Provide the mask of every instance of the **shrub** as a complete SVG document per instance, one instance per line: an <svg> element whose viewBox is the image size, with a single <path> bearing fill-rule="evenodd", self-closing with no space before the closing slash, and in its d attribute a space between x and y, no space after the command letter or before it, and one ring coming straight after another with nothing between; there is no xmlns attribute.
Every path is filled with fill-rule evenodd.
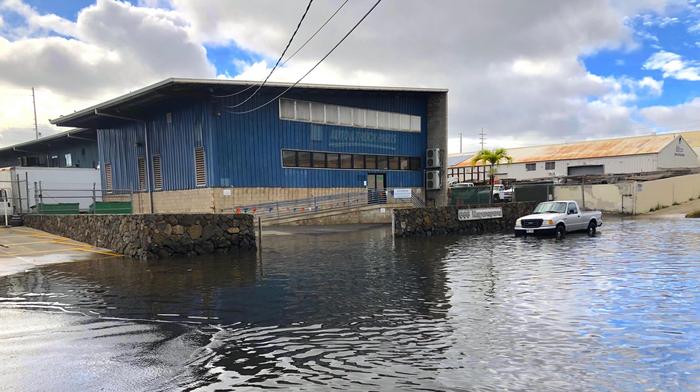
<svg viewBox="0 0 700 392"><path fill-rule="evenodd" d="M687 214L686 217L687 218L700 218L700 210L693 212Z"/></svg>

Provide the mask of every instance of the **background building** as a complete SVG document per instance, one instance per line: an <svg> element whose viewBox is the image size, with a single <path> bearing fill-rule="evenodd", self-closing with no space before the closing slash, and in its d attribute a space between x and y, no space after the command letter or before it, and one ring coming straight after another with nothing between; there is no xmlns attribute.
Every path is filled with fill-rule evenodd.
<svg viewBox="0 0 700 392"><path fill-rule="evenodd" d="M17 144L0 149L0 167L14 166L33 167L71 167L96 168L99 160L97 146L96 133L95 129L74 129L68 131Z"/></svg>
<svg viewBox="0 0 700 392"><path fill-rule="evenodd" d="M699 167L698 155L682 134L663 134L612 139L578 142L562 144L507 149L508 153L513 159L512 164L500 164L497 175L497 179L526 180L571 176L613 174L640 173L682 168ZM471 157L449 168L448 175L457 177L460 182L470 181L477 182L484 179L484 166L472 167Z"/></svg>
<svg viewBox="0 0 700 392"><path fill-rule="evenodd" d="M150 209L157 212L196 211L221 211L236 205L294 199L376 188L410 188L432 204L446 204L446 186L431 191L425 187L426 149L447 150L447 90L437 89L307 85L269 83L249 99L257 89L253 82L213 80L169 79L134 92L52 121L56 125L97 129L100 162L105 190L134 189L149 199ZM433 162L443 183L446 179L446 154Z"/></svg>

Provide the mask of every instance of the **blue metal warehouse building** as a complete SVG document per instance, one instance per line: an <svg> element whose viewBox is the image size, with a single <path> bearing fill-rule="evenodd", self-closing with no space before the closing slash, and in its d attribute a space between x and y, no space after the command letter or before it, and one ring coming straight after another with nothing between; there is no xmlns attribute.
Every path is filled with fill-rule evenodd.
<svg viewBox="0 0 700 392"><path fill-rule="evenodd" d="M73 129L68 131L17 144L0 149L0 167L16 166L29 167L67 167L96 168L98 163L98 156L96 134L95 129Z"/></svg>
<svg viewBox="0 0 700 392"><path fill-rule="evenodd" d="M365 87L321 85L269 83L248 99L259 88L252 82L221 80L169 79L97 105L51 121L56 125L96 129L101 170L105 191L136 190L145 200L142 212L220 212L231 206L325 195L369 188L410 188L432 204L444 204L446 200L445 179L445 161L435 149L446 152L447 132L447 89ZM426 189L427 163L437 179ZM438 160L425 160L428 149Z"/></svg>

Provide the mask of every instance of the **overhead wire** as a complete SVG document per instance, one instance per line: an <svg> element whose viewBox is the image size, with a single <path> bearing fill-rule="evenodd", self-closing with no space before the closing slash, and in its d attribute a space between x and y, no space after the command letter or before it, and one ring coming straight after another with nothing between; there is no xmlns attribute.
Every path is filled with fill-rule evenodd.
<svg viewBox="0 0 700 392"><path fill-rule="evenodd" d="M282 62L279 66L283 66L286 64L302 50L309 42L315 38L318 34L344 7L350 0L345 0L325 21L299 48ZM214 98L227 98L236 96L241 94L257 86L257 82L256 84L252 84L244 89L234 93L223 95L213 95Z"/></svg>
<svg viewBox="0 0 700 392"><path fill-rule="evenodd" d="M241 102L235 105L227 107L234 108L239 107L247 102L255 96L264 86L281 62L295 37L308 13L309 10L314 0L309 0L305 10L296 27L288 42L283 51L279 57L277 61L267 76L264 80L253 93Z"/></svg>
<svg viewBox="0 0 700 392"><path fill-rule="evenodd" d="M374 10L381 2L383 0L377 0L374 4L352 28L341 38L339 42L334 45L315 65L295 82L281 93L268 101L258 106L248 110L242 111L235 111L225 110L225 112L232 114L247 114L260 109L272 103L296 86L307 76L312 72L341 45L348 37Z"/></svg>

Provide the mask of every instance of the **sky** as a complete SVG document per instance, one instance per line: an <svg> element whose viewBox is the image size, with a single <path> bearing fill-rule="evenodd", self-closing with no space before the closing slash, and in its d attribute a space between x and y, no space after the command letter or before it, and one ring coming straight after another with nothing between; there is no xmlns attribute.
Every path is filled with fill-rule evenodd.
<svg viewBox="0 0 700 392"><path fill-rule="evenodd" d="M303 81L322 83L449 88L449 152L458 152L460 133L464 152L478 150L480 130L485 130L487 148L559 143L578 140L700 129L700 5L697 0L548 0L526 1L494 0L385 0L327 60ZM0 147L32 139L34 134L31 88L36 90L38 126L43 137L62 130L49 124L49 120L170 77L223 78L261 81L268 74L287 42L307 4L308 0L135 0L129 1L107 0L0 0ZM271 81L295 81L315 64L373 4L375 0L350 0L324 29L286 65L274 72ZM314 0L290 50L295 50L342 4L342 0Z"/></svg>

